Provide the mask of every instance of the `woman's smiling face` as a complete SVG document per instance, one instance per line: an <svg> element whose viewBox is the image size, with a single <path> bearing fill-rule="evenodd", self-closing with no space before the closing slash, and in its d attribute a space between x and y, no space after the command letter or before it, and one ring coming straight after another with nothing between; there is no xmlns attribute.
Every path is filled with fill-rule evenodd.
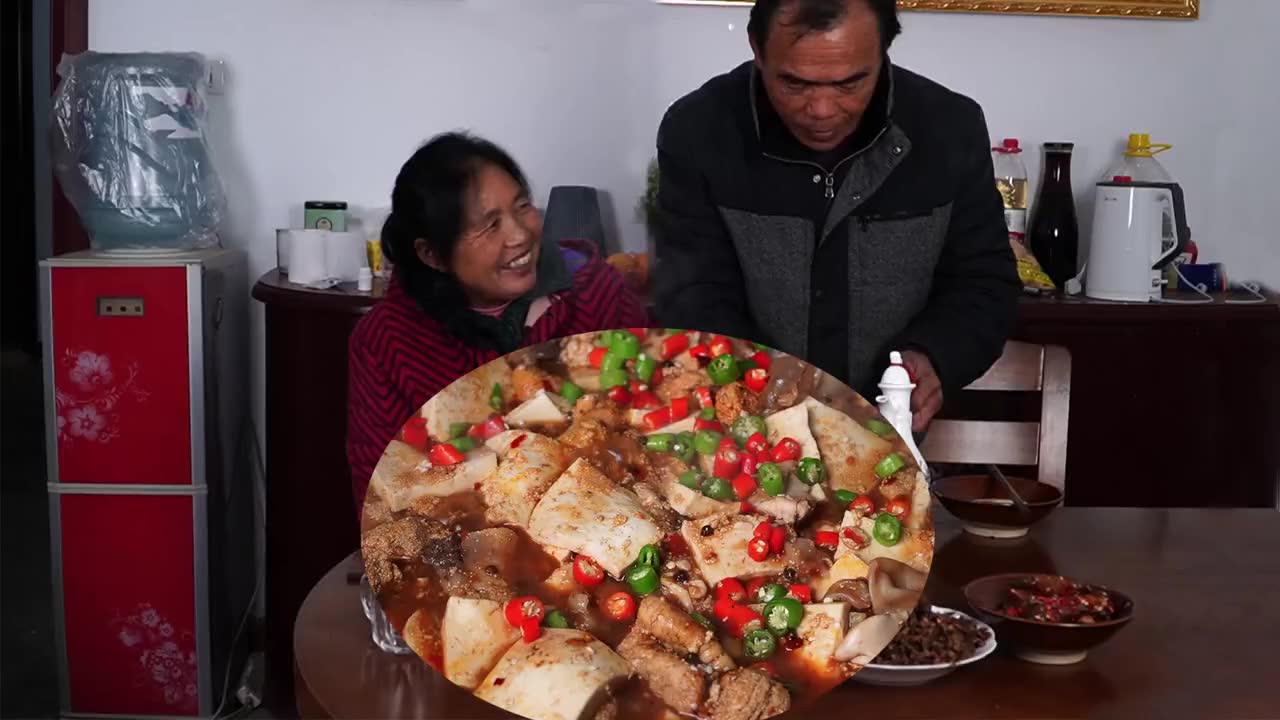
<svg viewBox="0 0 1280 720"><path fill-rule="evenodd" d="M424 240L418 243L418 253L429 266L454 274L473 306L492 306L512 301L531 291L537 281L536 270L541 247L542 217L523 187L505 171L491 164L485 164L477 171L465 197L464 224L448 267L444 267L429 253Z"/></svg>

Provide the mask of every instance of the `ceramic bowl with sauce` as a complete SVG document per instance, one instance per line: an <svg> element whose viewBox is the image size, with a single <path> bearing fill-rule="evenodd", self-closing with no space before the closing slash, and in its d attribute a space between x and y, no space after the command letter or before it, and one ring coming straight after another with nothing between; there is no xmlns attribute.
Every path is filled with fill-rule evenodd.
<svg viewBox="0 0 1280 720"><path fill-rule="evenodd" d="M1063 492L1056 487L1027 478L1012 476L1007 478L1030 508L1027 514L1022 513L999 481L989 476L976 474L945 477L934 482L932 491L944 508L961 521L966 532L988 538L1018 538L1026 535L1031 526L1048 516L1063 501Z"/></svg>
<svg viewBox="0 0 1280 720"><path fill-rule="evenodd" d="M1091 583L1084 583L1060 576L1029 573L1010 573L979 578L966 585L963 591L972 609L994 629L1001 643L1009 646L1017 657L1029 662L1052 665L1068 665L1083 661L1090 650L1104 643L1134 618L1134 603L1131 597L1113 589ZM1103 594L1110 601L1112 609L1105 618L1089 622L1070 621L1050 622L1028 617L1011 616L1006 608L1014 589L1023 587L1032 582L1053 584L1066 583L1075 585L1091 595Z"/></svg>

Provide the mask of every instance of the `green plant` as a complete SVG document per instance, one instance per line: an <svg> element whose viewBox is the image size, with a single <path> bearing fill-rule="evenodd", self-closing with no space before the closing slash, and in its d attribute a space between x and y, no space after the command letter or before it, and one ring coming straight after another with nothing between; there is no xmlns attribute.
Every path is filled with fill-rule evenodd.
<svg viewBox="0 0 1280 720"><path fill-rule="evenodd" d="M657 214L657 199L659 179L659 167L656 157L650 160L647 170L645 191L638 200L636 210L637 219L646 225L651 235L656 231L658 219Z"/></svg>

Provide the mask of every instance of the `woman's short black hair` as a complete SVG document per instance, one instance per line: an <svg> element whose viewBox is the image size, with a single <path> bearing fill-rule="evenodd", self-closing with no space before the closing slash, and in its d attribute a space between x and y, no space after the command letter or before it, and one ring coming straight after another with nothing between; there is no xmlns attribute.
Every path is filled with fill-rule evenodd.
<svg viewBox="0 0 1280 720"><path fill-rule="evenodd" d="M848 13L848 0L755 0L748 23L748 33L763 54L774 19L781 8L794 6L794 16L788 24L801 28L803 35L812 32L826 32L837 26ZM883 52L887 52L893 41L902 31L895 0L861 0L869 5L876 17L878 22Z"/></svg>
<svg viewBox="0 0 1280 720"><path fill-rule="evenodd" d="M391 211L382 228L381 241L384 256L392 262L398 282L429 313L458 333L463 332L465 313L469 306L463 289L452 273L437 271L422 261L416 250L416 241L421 237L441 264L450 266L455 248L465 230L468 195L478 175L485 167L495 167L507 173L527 194L529 190L528 182L520 167L506 151L489 141L464 132L450 132L435 136L420 147L399 170L392 193Z"/></svg>

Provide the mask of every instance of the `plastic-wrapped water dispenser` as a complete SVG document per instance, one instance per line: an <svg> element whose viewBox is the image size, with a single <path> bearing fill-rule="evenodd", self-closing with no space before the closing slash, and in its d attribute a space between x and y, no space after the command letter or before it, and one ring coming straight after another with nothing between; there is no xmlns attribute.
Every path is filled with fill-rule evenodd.
<svg viewBox="0 0 1280 720"><path fill-rule="evenodd" d="M108 252L178 252L219 246L218 231L226 212L225 194L211 157L206 122L208 63L197 53L85 53L64 57L58 69L61 80L54 98L50 130L54 168L62 189L80 217L94 250Z"/></svg>

